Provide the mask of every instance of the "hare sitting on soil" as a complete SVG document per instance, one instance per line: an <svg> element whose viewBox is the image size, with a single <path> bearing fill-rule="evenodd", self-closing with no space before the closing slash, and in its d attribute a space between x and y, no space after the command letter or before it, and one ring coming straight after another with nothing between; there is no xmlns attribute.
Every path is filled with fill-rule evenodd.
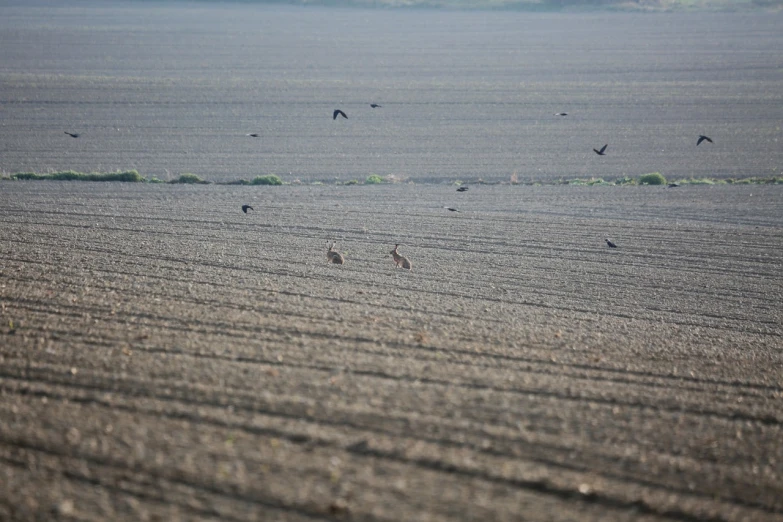
<svg viewBox="0 0 783 522"><path fill-rule="evenodd" d="M395 263L396 267L401 267L405 269L411 270L412 266L410 261L405 257L399 254L397 250L399 245L397 244L391 252L391 254Z"/></svg>
<svg viewBox="0 0 783 522"><path fill-rule="evenodd" d="M333 249L335 244L334 241L328 249L327 254L327 258L328 262L335 264L344 264L344 258L340 253Z"/></svg>

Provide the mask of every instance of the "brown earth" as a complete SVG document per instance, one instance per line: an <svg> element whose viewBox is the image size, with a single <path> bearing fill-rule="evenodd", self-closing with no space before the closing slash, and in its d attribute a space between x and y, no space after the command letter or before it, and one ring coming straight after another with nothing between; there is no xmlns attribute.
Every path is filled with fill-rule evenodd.
<svg viewBox="0 0 783 522"><path fill-rule="evenodd" d="M450 186L362 186L208 187L37 182L0 183L0 519L5 520L596 520L781 520L783 516L783 358L781 354L783 287L783 186L650 187L555 187L475 186L461 195ZM396 242L413 263L412 272L394 268L389 252ZM347 260L344 266L326 264L326 242L333 239ZM239 207L246 202L256 208L245 216ZM608 235L619 245L615 250L603 244Z"/></svg>

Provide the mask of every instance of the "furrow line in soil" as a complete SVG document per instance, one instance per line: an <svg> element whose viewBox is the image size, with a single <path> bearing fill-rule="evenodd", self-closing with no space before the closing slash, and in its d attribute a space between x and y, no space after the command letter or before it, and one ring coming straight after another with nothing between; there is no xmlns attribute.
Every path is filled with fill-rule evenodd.
<svg viewBox="0 0 783 522"><path fill-rule="evenodd" d="M492 470L505 469L500 464L508 461L508 455L495 453L490 450L466 447L470 451L482 453L493 462L477 464L478 460L471 459L471 464L462 456L455 459L440 449L444 445L450 445L449 441L420 439L418 444L405 443L405 437L396 436L387 440L374 441L370 446L365 439L341 448L350 454L381 459L452 475L476 478L480 480L507 485L567 500L579 497L573 485L584 479L585 470L546 460L532 464L519 462L523 476L503 476ZM605 491L595 491L585 499L591 502L598 502L614 508L624 508L641 505L645 511L680 520L704 520L704 514L695 515L679 508L662 510L658 503L672 503L671 494L694 498L702 497L724 505L748 509L760 515L779 513L779 507L740 498L716 498L708 492L702 493L672 488L666 484L654 484L638 477L617 476L610 472L598 473L606 487L613 482L613 487L607 487ZM274 428L245 426L220 418L218 413L212 414L207 410L195 414L188 408L168 412L156 411L151 414L202 424L213 424L217 427L244 430L260 435L286 439L293 443L319 447L340 447L340 443L334 440L335 434L319 431L320 435L296 435ZM10 439L5 436L5 444L29 448L30 442ZM147 413L130 406L129 413ZM127 408L124 404L111 403L112 408ZM157 470L148 468L142 471L156 475ZM93 460L88 455L80 454L79 458ZM647 500L650 496L657 497L657 503ZM707 520L725 520L714 515ZM50 449L54 454L61 454L56 449ZM466 444L457 444L465 450ZM549 471L555 466L556 472ZM623 498L629 495L636 498Z"/></svg>
<svg viewBox="0 0 783 522"><path fill-rule="evenodd" d="M349 375L357 377L384 381L389 383L463 390L465 392L488 392L507 395L528 401L534 400L568 404L629 408L643 412L655 412L691 416L695 418L718 419L737 424L751 422L778 429L783 423L777 416L775 407L754 413L726 405L724 409L700 407L698 402L676 396L651 402L647 398L650 394L638 393L633 395L621 394L614 396L570 385L564 390L556 387L547 390L534 387L501 387L473 381L453 382L441 379L403 375L394 375L378 370L352 370ZM110 379L101 371L83 372L76 380L70 373L70 367L61 367L41 364L35 367L12 365L10 359L0 371L2 377L63 384L77 381L89 387L105 386L109 389L119 389L128 394L153 393L140 391L145 385L129 377ZM215 387L232 400L242 397L248 400L247 393L234 389ZM173 386L168 378L154 380L159 383L158 393L169 393ZM304 369L328 375L335 370L330 367L320 367L313 365ZM491 409L486 407L482 409L471 410L468 414L493 417ZM322 386L312 382L310 388L321 387L327 390L332 386L326 381Z"/></svg>

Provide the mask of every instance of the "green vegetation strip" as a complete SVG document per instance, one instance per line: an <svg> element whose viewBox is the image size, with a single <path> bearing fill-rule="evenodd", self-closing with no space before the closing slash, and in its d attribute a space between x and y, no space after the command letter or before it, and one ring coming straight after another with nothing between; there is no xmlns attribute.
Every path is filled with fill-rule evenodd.
<svg viewBox="0 0 783 522"><path fill-rule="evenodd" d="M671 180L669 181L661 174L657 172L643 175L637 179L629 177L618 178L610 181L606 181L601 178L582 179L578 178L567 180L562 179L552 182L547 183L533 182L526 184L539 185L558 185L603 186L638 185L707 185L744 184L783 184L783 176L771 177L728 178L724 179L714 178L692 178Z"/></svg>
<svg viewBox="0 0 783 522"><path fill-rule="evenodd" d="M112 173L83 173L72 171L57 172L48 174L26 173L19 173L11 175L9 179L18 180L45 180L68 181L105 181L134 182L143 182L147 180L135 170Z"/></svg>
<svg viewBox="0 0 783 522"><path fill-rule="evenodd" d="M521 185L535 185L621 186L626 185L665 185L669 184L684 185L749 184L783 184L783 176L720 179L716 178L696 178L668 180L659 171L642 175L636 178L626 176L612 180L605 180L601 178L581 178L519 182L515 174L510 181L485 181L481 179L466 182L461 180L453 182L456 186L468 183L479 185L496 185L500 184ZM191 173L183 173L173 180L165 181L154 177L146 178L134 170L110 173L82 173L70 170L61 172L43 174L35 173L18 173L0 177L0 180L39 180L72 181L158 183L181 184L210 184L211 182ZM298 180L286 183L279 176L273 174L254 177L251 181L243 179L215 183L225 185L264 185L305 184ZM399 183L401 180L393 176L385 178L373 173L363 181L353 179L341 182L337 180L336 185L371 185ZM311 185L324 185L323 181L314 181Z"/></svg>

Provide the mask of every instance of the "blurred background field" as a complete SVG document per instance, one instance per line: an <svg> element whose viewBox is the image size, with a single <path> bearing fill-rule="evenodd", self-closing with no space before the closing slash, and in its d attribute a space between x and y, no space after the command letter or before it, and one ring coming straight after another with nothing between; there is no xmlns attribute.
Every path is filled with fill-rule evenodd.
<svg viewBox="0 0 783 522"><path fill-rule="evenodd" d="M167 181L189 172L215 182L275 174L285 181L324 182L363 180L372 175L421 182L472 180L533 182L577 178L613 179L660 171L667 179L779 177L782 162L783 80L783 15L759 11L728 13L623 13L603 11L552 13L308 8L247 3L212 4L84 3L69 5L4 5L0 19L0 168L4 173L65 171L107 172L132 170ZM694 146L700 133L710 135L716 143ZM349 119L332 120L334 108L345 110ZM609 143L604 158L591 150ZM64 131L81 133L76 140Z"/></svg>

